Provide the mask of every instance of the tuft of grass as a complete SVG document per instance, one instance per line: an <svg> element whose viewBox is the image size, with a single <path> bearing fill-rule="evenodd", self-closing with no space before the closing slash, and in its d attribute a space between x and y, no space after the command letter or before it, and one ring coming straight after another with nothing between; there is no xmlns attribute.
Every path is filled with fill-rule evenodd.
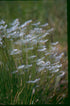
<svg viewBox="0 0 70 106"><path fill-rule="evenodd" d="M67 95L62 90L65 90L62 88L61 90L59 85L61 78L65 75L65 71L63 70L62 69L62 62L61 60L64 54L63 52L59 53L58 52L58 48L55 46L58 45L58 42L53 42L52 44L49 38L50 38L50 34L53 30L53 28L51 29L44 30L43 27L44 26L48 24L41 25L41 23L40 22L36 23L32 23L32 20L29 20L24 23L25 24L20 24L19 19L15 19L12 23L9 24L9 28L8 26L3 19L0 22L0 79L1 77L0 86L0 102L4 104L13 104L11 105L18 104L42 104L53 103L57 104L59 103L63 103L63 99L66 97L61 95ZM58 96L57 98L57 94L58 92Z"/></svg>

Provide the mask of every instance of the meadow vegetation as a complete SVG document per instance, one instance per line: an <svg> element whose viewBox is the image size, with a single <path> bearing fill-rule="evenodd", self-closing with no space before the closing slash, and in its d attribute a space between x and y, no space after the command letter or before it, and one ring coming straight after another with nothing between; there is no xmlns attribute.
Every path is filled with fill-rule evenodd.
<svg viewBox="0 0 70 106"><path fill-rule="evenodd" d="M68 67L67 46L67 28L66 1L64 0L50 0L52 1L46 0L48 1L45 0L41 1L23 1L25 2L20 1L14 2L16 1L0 1L0 104L12 104L10 105L19 104L62 104L67 103L68 91Z"/></svg>

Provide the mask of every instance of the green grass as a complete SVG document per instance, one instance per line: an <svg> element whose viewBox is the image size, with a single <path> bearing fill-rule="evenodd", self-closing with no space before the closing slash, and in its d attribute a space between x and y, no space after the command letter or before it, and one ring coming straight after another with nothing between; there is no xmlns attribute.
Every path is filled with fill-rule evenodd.
<svg viewBox="0 0 70 106"><path fill-rule="evenodd" d="M64 87L60 87L60 83L61 77L62 79L64 75L61 74L65 73L64 69L63 72L60 64L62 64L61 60L58 56L62 54L59 53L58 55L57 48L54 50L51 48L54 47L51 43L50 37L50 33L54 33L53 32L49 32L49 35L43 36L50 28L49 26L46 31L42 27L42 30L39 29L41 28L40 24L37 28L38 28L38 32L36 28L36 26L32 26L32 22L27 21L22 25L25 25L25 27L21 27L21 24L18 25L16 23L20 21L16 19L12 26L10 24L8 29L3 27L7 24L2 24L3 28L0 29L0 34L1 32L0 39L0 44L1 42L0 49L0 90L0 103L3 104L13 104L11 105L18 104L56 104L63 103L67 93L66 88L64 93ZM45 42L45 43L43 42L47 39L49 40ZM33 58L30 57L33 56L37 56ZM23 34L20 36L21 32ZM31 50L32 46L34 48ZM48 55L44 55L47 53L48 53ZM57 53L57 54L55 57L54 55ZM58 61L56 58L58 57ZM60 97L59 99L58 97L59 95ZM17 26L15 29L16 24ZM45 51L43 50L46 49ZM26 26L25 24L26 22ZM15 32L16 30L16 34ZM63 96L64 94L65 96ZM60 100L61 98L61 102ZM9 31L11 32L8 32ZM58 70L60 71L57 71ZM61 75L63 76L60 76ZM64 85L65 87L65 84ZM58 93L58 96L57 95Z"/></svg>
<svg viewBox="0 0 70 106"><path fill-rule="evenodd" d="M32 18L32 23L41 22L41 25L47 23L47 21L49 25L46 27L42 29L46 31L42 33L42 34L35 31L32 36L40 35L38 36L40 36L49 30L47 29L54 28L54 31L52 32L45 38L42 40L48 39L48 42L41 44L40 42L35 45L34 46L32 41L31 41L27 44L22 43L21 39L26 39L22 36L17 38L13 36L15 38L11 38L13 37L7 38L8 34L6 30L0 30L0 38L2 38L0 45L0 104L57 104L61 103L60 104L66 103L68 95L67 83L68 79L67 70L68 66L67 65L67 22L67 5L66 0L43 0L39 1L0 1L0 23L3 18L7 24L9 29L10 27L11 29L10 22L11 22L15 19L18 18L20 23L20 25L28 20L31 20ZM56 52L52 54L55 54L57 51L57 55L58 55L62 52L64 52L64 55L59 63L62 63L63 65L59 72L55 73L50 73L49 69L44 69L40 72L37 71L42 67L37 66L37 61L39 58L46 57L42 60L45 62L50 61L52 65L53 64L55 59L50 57L52 57L54 56L50 54L45 56L45 54L44 52L40 52L36 51L41 47L39 46L46 46L47 50L46 49L47 53L53 53L49 50L51 50L51 42L57 42L55 41L59 41L59 43L57 47L59 47L59 50L53 51ZM19 69L19 72L17 72L14 74L12 74L12 72L17 70L18 66L21 66L23 63L23 65L32 64L32 67L28 68L28 70L23 68L24 69ZM25 36L31 33L29 32L35 27L30 24L25 27L28 28L24 30L25 34L24 36ZM21 53L16 55L10 55L10 53L13 49L17 49L21 50ZM35 83L29 83L31 84L25 83L30 80L35 80L36 78L40 78L40 81L34 84ZM58 78L58 76L61 71L62 69L65 73L65 74L62 78ZM33 50L28 50L27 54L25 51L25 49L29 47L34 47ZM20 44L13 44L19 40L20 40ZM37 55L36 56L35 58L28 58L33 55ZM19 35L20 33L22 28L18 30L15 30L16 32L19 31ZM32 93L35 89L35 93L33 95ZM38 38L33 38L36 39L38 42ZM36 85L39 85L39 87L36 87ZM40 26L39 24L38 29ZM2 36L5 35L5 37ZM24 74L21 73L24 72ZM66 53L66 57L65 55Z"/></svg>

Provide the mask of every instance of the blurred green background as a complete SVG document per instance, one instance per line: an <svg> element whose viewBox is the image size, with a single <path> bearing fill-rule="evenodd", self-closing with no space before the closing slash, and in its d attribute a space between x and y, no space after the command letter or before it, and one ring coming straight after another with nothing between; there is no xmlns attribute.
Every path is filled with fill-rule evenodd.
<svg viewBox="0 0 70 106"><path fill-rule="evenodd" d="M51 29L53 27L55 29L53 35L52 34L53 38L53 41L59 41L62 46L65 47L66 47L67 43L67 1L65 0L42 0L36 1L38 0L34 1L36 0L30 1L30 0L28 1L0 1L0 20L3 19L8 23L13 21L13 20L17 18L19 19L21 23L23 23L28 20L32 19L35 23L39 21L42 23L40 24L43 24L47 22L48 22L48 23Z"/></svg>

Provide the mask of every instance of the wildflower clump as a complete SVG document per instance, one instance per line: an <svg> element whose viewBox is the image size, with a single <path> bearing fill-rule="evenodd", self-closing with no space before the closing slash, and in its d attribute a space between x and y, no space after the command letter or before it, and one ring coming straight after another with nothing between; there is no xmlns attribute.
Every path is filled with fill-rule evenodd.
<svg viewBox="0 0 70 106"><path fill-rule="evenodd" d="M15 19L9 26L2 20L0 22L0 64L1 68L0 69L0 73L1 81L0 86L2 86L0 89L1 94L0 97L2 98L0 98L3 103L3 100L5 104L30 104L41 103L40 100L41 99L40 95L44 94L45 98L47 98L48 102L50 97L47 96L48 91L49 92L53 92L57 87L59 83L61 77L65 74L63 70L61 70L62 66L61 61L60 61L63 55L64 55L63 53L59 54L58 54L56 46L59 43L57 42L51 43L49 40L50 32L54 29L52 28L48 30L45 30L44 27L47 27L48 23L44 24L45 25L40 25L40 22L36 23L32 23L32 20L29 20L25 22L25 23L21 25L19 21L19 19ZM52 83L53 85L51 89L51 87ZM39 93L40 91L42 92L40 93ZM40 90L42 89L42 91ZM4 89L4 93L3 91Z"/></svg>

